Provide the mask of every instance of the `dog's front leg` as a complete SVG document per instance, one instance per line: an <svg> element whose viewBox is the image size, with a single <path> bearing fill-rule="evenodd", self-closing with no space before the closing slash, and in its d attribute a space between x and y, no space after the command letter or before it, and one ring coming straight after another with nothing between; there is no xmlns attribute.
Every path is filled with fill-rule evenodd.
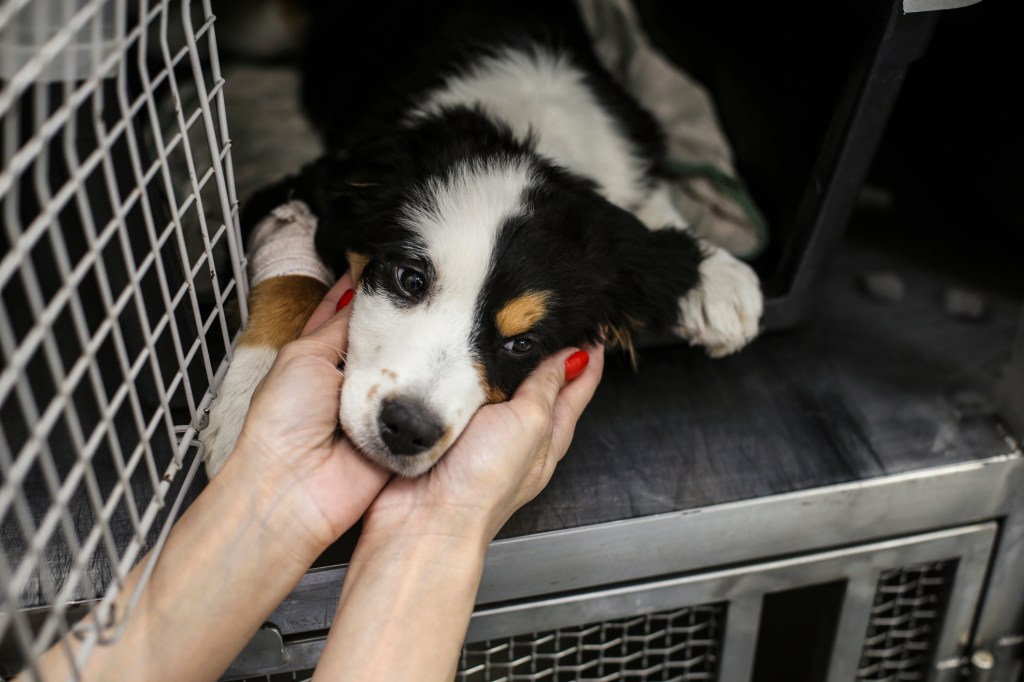
<svg viewBox="0 0 1024 682"><path fill-rule="evenodd" d="M317 221L302 202L293 202L278 208L256 228L249 251L249 264L253 282L249 297L249 318L225 377L210 408L208 425L200 437L205 446L205 460L208 477L216 475L224 465L233 449L246 417L253 392L272 365L280 348L298 337L306 323L326 293L332 276L316 255L313 242Z"/></svg>
<svg viewBox="0 0 1024 682"><path fill-rule="evenodd" d="M735 352L747 344L757 335L763 310L763 297L758 276L750 266L716 245L693 235L704 256L699 265L699 284L679 299L680 319L674 330L677 335L695 345L703 346L711 357L720 357ZM687 224L672 202L667 186L663 182L651 194L635 215L651 230L680 230L690 234Z"/></svg>

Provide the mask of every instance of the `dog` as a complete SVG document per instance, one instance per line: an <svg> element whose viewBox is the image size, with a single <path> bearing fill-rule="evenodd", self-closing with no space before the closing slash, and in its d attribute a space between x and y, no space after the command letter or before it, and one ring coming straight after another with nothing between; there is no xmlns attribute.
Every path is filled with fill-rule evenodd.
<svg viewBox="0 0 1024 682"><path fill-rule="evenodd" d="M605 339L633 353L637 335L671 332L717 357L736 352L756 336L764 304L757 276L749 266L692 234L674 206L660 166L666 151L657 122L616 84L597 59L573 4L567 0L435 1L411 3L325 3L313 17L304 64L304 105L324 137L325 155L298 173L259 193L242 211L243 230L292 201L316 216L315 243L320 260L339 274L349 268L356 283L339 416L344 435L371 460L401 476L421 476L442 457L480 406L506 400L542 359L564 347ZM286 275L259 283L250 294L251 318L203 432L209 474L216 473L230 454L254 389L284 343L296 337L327 286L308 277Z"/></svg>

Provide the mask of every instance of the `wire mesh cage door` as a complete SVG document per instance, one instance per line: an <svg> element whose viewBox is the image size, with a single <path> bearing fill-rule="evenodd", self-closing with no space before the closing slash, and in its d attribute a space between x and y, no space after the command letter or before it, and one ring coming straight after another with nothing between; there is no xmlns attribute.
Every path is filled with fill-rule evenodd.
<svg viewBox="0 0 1024 682"><path fill-rule="evenodd" d="M31 680L36 658L57 640L73 636L79 644L72 668L77 669L97 645L116 639L135 602L115 614L109 605L123 590L125 576L147 550L151 567L175 517L195 494L202 449L197 441L213 391L226 370L235 335L246 316L246 287L221 75L210 1L10 0L0 5L0 215L0 350L4 357L0 388L0 678L22 670ZM129 593L138 594L149 573Z"/></svg>

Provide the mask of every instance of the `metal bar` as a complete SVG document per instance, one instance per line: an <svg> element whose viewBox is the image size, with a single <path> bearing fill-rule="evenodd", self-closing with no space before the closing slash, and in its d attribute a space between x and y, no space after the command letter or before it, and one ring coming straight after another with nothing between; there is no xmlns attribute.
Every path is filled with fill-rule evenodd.
<svg viewBox="0 0 1024 682"><path fill-rule="evenodd" d="M1012 493L1003 521L998 545L985 588L985 597L974 632L973 645L975 650L990 652L993 658L990 680L1015 680L1024 674L1024 582L1024 471L1015 470L1008 473L1008 488ZM1024 367L1018 365L1014 372L1019 372Z"/></svg>
<svg viewBox="0 0 1024 682"><path fill-rule="evenodd" d="M849 575L843 604L838 624L827 678L828 682L848 682L855 679L861 654L861 649L870 619L872 606L878 581L879 570L866 566L854 575Z"/></svg>
<svg viewBox="0 0 1024 682"><path fill-rule="evenodd" d="M220 201L228 230L228 247L234 279L238 284L238 298L241 323L244 328L248 318L248 282L245 255L238 216L238 203L233 174L223 172L223 168L231 168L230 143L222 85L224 81L220 70L219 55L215 33L210 30L209 37L210 66L216 96L220 133L224 142L224 167L213 149L213 142L216 138L208 106L209 99L214 93L200 98L202 105L215 166L219 171L217 175ZM210 0L203 0L203 5L206 16L212 16L212 8ZM200 79L199 84L201 88L205 85ZM193 46L190 42L189 49L193 51Z"/></svg>
<svg viewBox="0 0 1024 682"><path fill-rule="evenodd" d="M728 605L725 635L720 656L720 665L717 678L723 681L749 682L753 672L763 600L763 594L752 594L735 597Z"/></svg>
<svg viewBox="0 0 1024 682"><path fill-rule="evenodd" d="M950 596L942 629L936 638L934 668L930 679L934 682L954 682L960 678L960 668L942 663L963 659L967 653L975 618L981 604L981 596L984 590L986 574L993 554L992 548L965 545L958 563L954 584ZM1012 599L1011 595L1003 595Z"/></svg>
<svg viewBox="0 0 1024 682"><path fill-rule="evenodd" d="M866 40L864 66L851 75L833 115L799 205L795 221L796 233L777 270L766 284L768 290L786 289L781 297L769 297L765 304L764 325L773 329L789 327L801 321L813 304L815 286L836 251L848 221L858 188L867 172L904 79L908 65L923 53L930 39L936 17L932 14L904 15L899 0L881 4L884 15Z"/></svg>

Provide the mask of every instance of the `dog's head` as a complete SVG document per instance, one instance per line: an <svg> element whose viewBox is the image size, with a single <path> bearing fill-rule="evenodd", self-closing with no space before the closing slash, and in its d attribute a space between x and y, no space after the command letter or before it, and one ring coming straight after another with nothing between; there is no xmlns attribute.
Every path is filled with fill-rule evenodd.
<svg viewBox="0 0 1024 682"><path fill-rule="evenodd" d="M324 257L347 258L358 286L351 318L340 418L344 431L367 456L396 473L411 477L427 471L453 443L481 404L505 401L543 358L566 346L595 341L603 334L629 348L641 320L676 317L676 301L648 295L660 276L697 282L698 252L689 262L665 263L666 255L635 217L601 198L591 184L515 147L501 152L435 160L410 172L395 171L345 183L344 194L322 217L317 243Z"/></svg>

